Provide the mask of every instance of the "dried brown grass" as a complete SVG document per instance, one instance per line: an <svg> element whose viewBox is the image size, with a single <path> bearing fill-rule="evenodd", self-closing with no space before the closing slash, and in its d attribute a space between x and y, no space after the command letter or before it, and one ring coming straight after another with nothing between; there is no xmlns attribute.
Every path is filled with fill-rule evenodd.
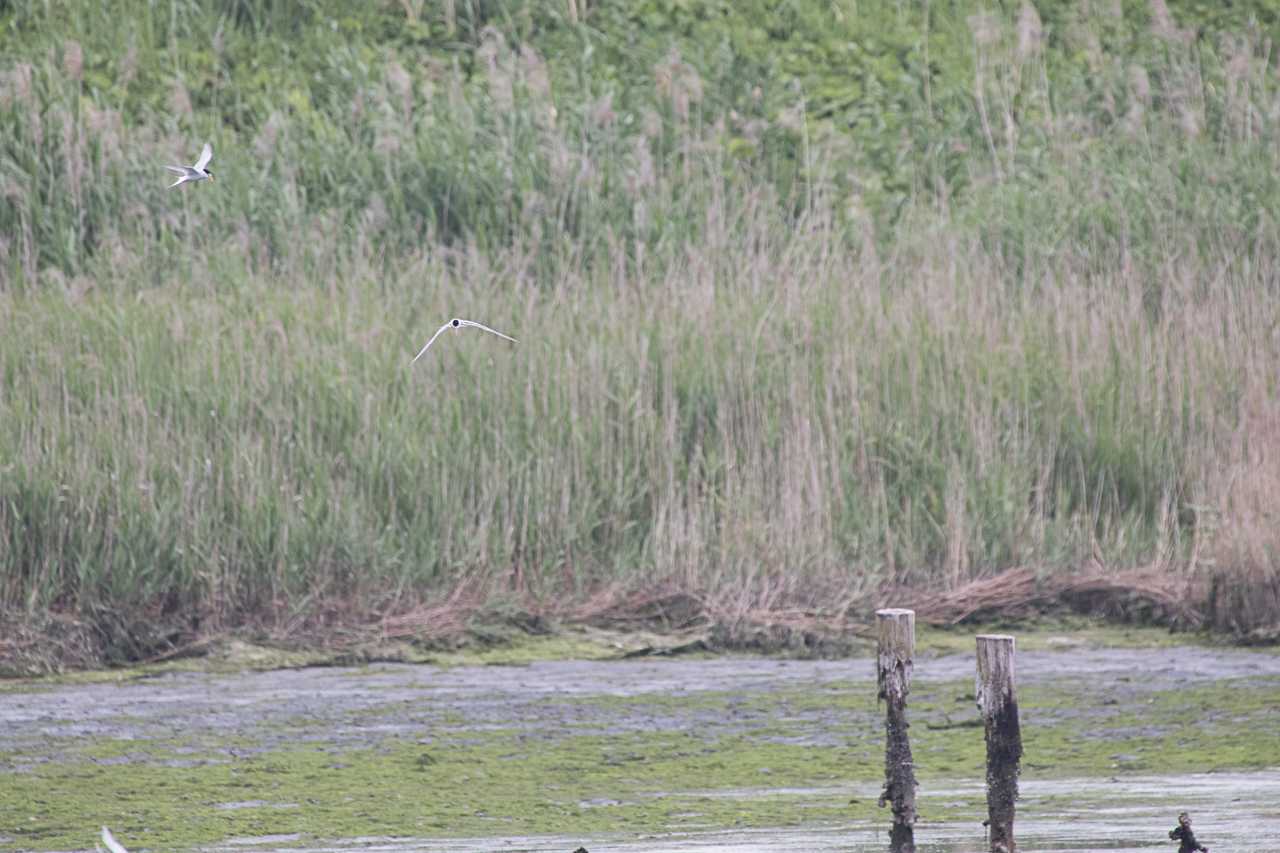
<svg viewBox="0 0 1280 853"><path fill-rule="evenodd" d="M922 622L941 626L996 619L1026 619L1057 608L1122 620L1161 624L1184 629L1195 629L1204 625L1205 619L1202 609L1203 593L1192 579L1158 569L1146 568L1107 573L1096 569L1078 574L1042 574L1028 568L1018 568L974 581L944 593L930 594L904 590L890 596L894 601L909 601Z"/></svg>

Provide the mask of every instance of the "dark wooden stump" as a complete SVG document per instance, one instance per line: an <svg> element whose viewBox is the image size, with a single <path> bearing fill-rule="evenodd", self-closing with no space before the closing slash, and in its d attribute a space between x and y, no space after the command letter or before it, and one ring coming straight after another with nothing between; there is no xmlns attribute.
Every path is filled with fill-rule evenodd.
<svg viewBox="0 0 1280 853"><path fill-rule="evenodd" d="M991 853L1017 853L1013 829L1022 751L1019 716L1015 692L1014 661L1015 641L1011 635L979 635L977 639L977 665L976 698L984 723L987 757L986 769L989 841Z"/></svg>
<svg viewBox="0 0 1280 853"><path fill-rule="evenodd" d="M914 853L915 795L916 784L906 716L906 701L912 675L914 644L914 611L901 609L877 610L878 640L877 681L879 699L886 703L886 739L885 786L879 801L881 807L891 803L893 815L890 843L890 853Z"/></svg>

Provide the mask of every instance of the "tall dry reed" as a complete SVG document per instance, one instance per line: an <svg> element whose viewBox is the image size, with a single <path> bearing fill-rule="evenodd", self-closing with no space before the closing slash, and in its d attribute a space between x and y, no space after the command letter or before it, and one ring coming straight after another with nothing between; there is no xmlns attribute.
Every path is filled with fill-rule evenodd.
<svg viewBox="0 0 1280 853"><path fill-rule="evenodd" d="M670 45L647 59L638 82L604 91L550 51L559 29L521 37L502 21L451 20L470 40L464 63L388 41L332 40L319 4L295 21L276 3L191 20L180 4L127 5L133 16L18 4L29 35L59 40L0 69L0 141L6 165L0 221L0 605L212 627L267 623L283 630L339 612L357 618L405 610L467 582L554 612L606 588L672 585L699 591L724 608L864 606L882 583L946 588L1009 566L1159 565L1178 572L1239 560L1275 571L1265 500L1277 359L1275 82L1262 39L1242 33L1198 49L1153 23L1131 38L1161 53L1108 50L1115 22L1040 20L1035 11L956 18L935 45L958 70L884 107L893 123L905 108L937 138L916 138L896 123L867 145L811 111L806 93L762 96ZM156 164L191 154L205 137L215 142L217 183L165 194ZM411 370L407 362L428 333L450 315L475 318L521 338L517 348L486 336L450 335ZM282 62L274 88L257 88L238 70L270 51L308 51L300 69ZM182 73L162 70L176 48ZM1064 48L1043 37L1060 25Z"/></svg>

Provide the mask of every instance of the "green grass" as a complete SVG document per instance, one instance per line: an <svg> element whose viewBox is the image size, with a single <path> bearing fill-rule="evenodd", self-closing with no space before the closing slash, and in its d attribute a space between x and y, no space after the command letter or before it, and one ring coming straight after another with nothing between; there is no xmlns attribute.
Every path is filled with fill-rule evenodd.
<svg viewBox="0 0 1280 853"><path fill-rule="evenodd" d="M403 611L463 589L487 604L569 612L604 592L671 585L701 591L726 611L868 602L882 583L947 587L1013 565L1072 571L1100 553L1108 566L1158 565L1173 571L1271 565L1275 541L1265 508L1280 471L1263 450L1276 413L1277 88L1262 45L1278 26L1269 3L1249 15L1175 3L1169 26L1136 2L1081 19L1067 2L982 17L977 3L913 13L898 5L600 2L575 21L564 3L150 3L8 4L0 14L0 198L0 605L12 613L73 613L115 658L144 656L171 635L258 624L278 634ZM522 339L516 348L484 336L452 335L410 371L410 356L449 315L475 318ZM167 193L160 164L192 158L205 138L214 141L216 182Z"/></svg>

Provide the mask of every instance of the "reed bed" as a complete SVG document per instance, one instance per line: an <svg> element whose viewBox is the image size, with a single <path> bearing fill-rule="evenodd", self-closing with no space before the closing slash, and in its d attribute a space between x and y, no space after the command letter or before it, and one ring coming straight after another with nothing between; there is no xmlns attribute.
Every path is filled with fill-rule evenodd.
<svg viewBox="0 0 1280 853"><path fill-rule="evenodd" d="M1145 568L1191 578L1234 569L1274 573L1277 393L1277 84L1265 28L1256 23L1196 41L1153 3L1145 19L1056 20L1056 42L1035 12L958 16L928 42L947 63L934 86L890 90L880 135L842 130L792 86L756 93L714 56L644 31L645 65L613 56L617 78L596 80L568 45L627 38L608 29L622 6L595 6L596 36L548 2L484 20L470 4L385 4L345 16L324 3L285 5L121 3L92 7L14 3L1 88L0 335L0 606L15 614L76 613L122 655L144 656L160 622L188 635L255 625L279 633L449 611L439 603L467 599L467 614L514 607L556 615L643 590L689 589L718 613L824 608L841 617L868 608L884 588L950 590L1014 567L1043 574ZM156 165L193 154L211 137L216 183L165 194ZM475 318L520 339L518 347L483 334L451 333L410 369L409 359L444 318Z"/></svg>

